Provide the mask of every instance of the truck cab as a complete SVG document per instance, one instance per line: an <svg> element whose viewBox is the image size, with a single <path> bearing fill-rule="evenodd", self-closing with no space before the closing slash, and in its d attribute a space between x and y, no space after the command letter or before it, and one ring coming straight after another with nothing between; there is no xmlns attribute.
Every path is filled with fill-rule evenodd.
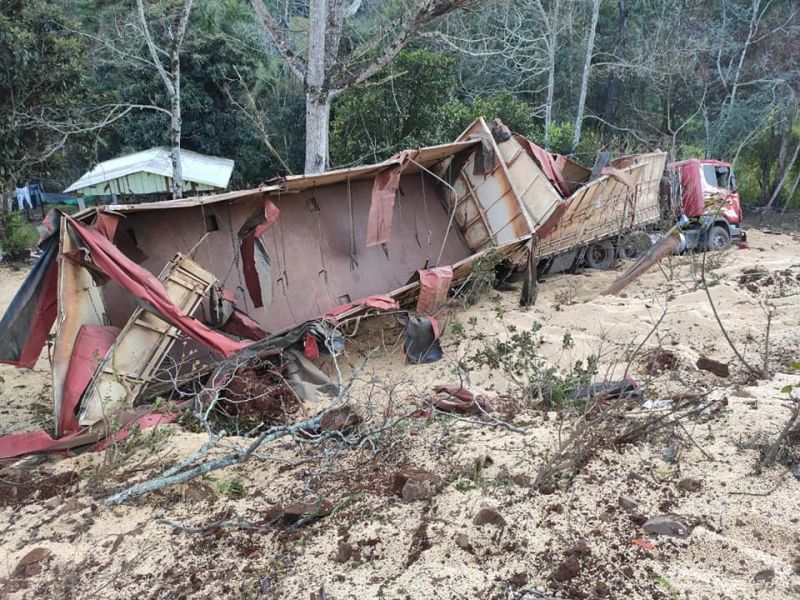
<svg viewBox="0 0 800 600"><path fill-rule="evenodd" d="M673 205L682 231L686 238L686 248L693 249L703 246L713 250L721 249L733 241L743 241L745 236L741 228L742 214L739 195L736 188L736 181L731 164L723 161L704 159L691 159L669 164L667 171L678 190L678 194L673 192Z"/></svg>

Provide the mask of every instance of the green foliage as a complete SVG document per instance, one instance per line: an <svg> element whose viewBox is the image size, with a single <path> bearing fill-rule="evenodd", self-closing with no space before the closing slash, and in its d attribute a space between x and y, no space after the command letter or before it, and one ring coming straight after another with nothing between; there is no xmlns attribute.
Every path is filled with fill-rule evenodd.
<svg viewBox="0 0 800 600"><path fill-rule="evenodd" d="M534 107L520 100L512 92L505 91L486 97L478 97L470 101L465 101L453 99L444 106L439 113L439 119L446 128L446 139L451 140L460 134L475 118L483 116L488 119L499 118L514 132L521 134L532 139L536 139L542 135L542 128L534 115Z"/></svg>
<svg viewBox="0 0 800 600"><path fill-rule="evenodd" d="M240 498L247 495L246 489L242 483L236 480L218 480L215 485L216 491L220 494L225 495L231 498Z"/></svg>
<svg viewBox="0 0 800 600"><path fill-rule="evenodd" d="M0 193L7 191L16 183L23 182L33 176L46 176L65 161L66 153L56 151L41 164L47 148L59 142L60 134L42 125L37 119L59 120L67 110L84 103L82 80L85 73L85 44L81 38L70 33L76 24L64 16L61 3L48 0L0 0Z"/></svg>
<svg viewBox="0 0 800 600"><path fill-rule="evenodd" d="M15 260L26 258L29 254L30 249L37 243L38 238L38 234L34 226L23 219L20 213L16 212L12 213L4 212L0 212L0 249L5 260Z"/></svg>
<svg viewBox="0 0 800 600"><path fill-rule="evenodd" d="M374 78L380 83L370 83L345 93L334 106L330 137L330 151L332 163L338 165L359 162L377 162L403 148L441 142L439 110L450 99L456 84L454 73L455 60L442 54L423 49L401 51L388 67Z"/></svg>
<svg viewBox="0 0 800 600"><path fill-rule="evenodd" d="M468 363L476 367L487 367L496 373L505 377L513 383L524 400L529 401L538 398L550 407L559 408L574 402L570 397L572 393L589 384L593 375L597 373L597 357L591 356L585 364L578 360L568 374L561 374L557 368L550 365L535 352L538 345L537 335L542 326L535 321L529 329L519 330L514 326L509 327L510 335L506 341L495 337L481 340L483 345L470 358ZM565 349L572 347L573 342L571 336L565 335L563 343Z"/></svg>

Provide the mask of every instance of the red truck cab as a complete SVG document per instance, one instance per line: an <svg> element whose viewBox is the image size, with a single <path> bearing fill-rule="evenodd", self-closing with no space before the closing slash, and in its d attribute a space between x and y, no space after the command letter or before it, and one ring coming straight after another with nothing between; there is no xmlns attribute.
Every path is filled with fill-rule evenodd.
<svg viewBox="0 0 800 600"><path fill-rule="evenodd" d="M718 249L725 246L732 240L743 240L745 236L741 228L742 212L734 174L730 163L707 159L689 159L670 164L667 169L679 183L680 193L679 222L685 223L682 227L690 247L703 244L704 239L709 248Z"/></svg>

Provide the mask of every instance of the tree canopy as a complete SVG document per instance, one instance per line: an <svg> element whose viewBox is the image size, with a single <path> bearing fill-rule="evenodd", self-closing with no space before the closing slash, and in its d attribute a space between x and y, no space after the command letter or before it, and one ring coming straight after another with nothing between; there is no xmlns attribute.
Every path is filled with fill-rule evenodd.
<svg viewBox="0 0 800 600"><path fill-rule="evenodd" d="M333 167L381 160L406 147L450 141L477 115L502 118L511 128L552 149L591 163L597 151L668 150L675 159L697 156L733 160L744 200L749 206L795 204L800 171L797 91L800 80L800 25L794 0L601 0L597 3L577 0L506 0L461 2L445 11L443 1L414 0L426 16L392 53L388 45L415 14L408 3L323 0L330 16L342 20L337 57L324 65L338 89L330 96L329 161ZM134 0L0 0L0 175L5 189L18 180L38 179L54 190L61 189L93 164L124 153L170 143L170 115L152 108L170 105L158 73L150 65ZM312 4L309 0L195 0L181 51L181 147L236 160L233 187L255 185L279 174L302 172L306 159L307 85L254 8L255 1L279 24L296 60L308 62ZM180 0L152 0L144 3L152 32L167 41L174 32L172 16L180 9Z"/></svg>

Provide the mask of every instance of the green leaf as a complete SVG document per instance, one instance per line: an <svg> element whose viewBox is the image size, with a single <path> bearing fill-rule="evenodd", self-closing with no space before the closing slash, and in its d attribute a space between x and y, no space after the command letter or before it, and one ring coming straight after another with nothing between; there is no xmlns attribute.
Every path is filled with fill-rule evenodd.
<svg viewBox="0 0 800 600"><path fill-rule="evenodd" d="M793 386L791 385L787 385L783 387L782 387L780 391L782 393L786 393L786 394L790 393L793 388Z"/></svg>

